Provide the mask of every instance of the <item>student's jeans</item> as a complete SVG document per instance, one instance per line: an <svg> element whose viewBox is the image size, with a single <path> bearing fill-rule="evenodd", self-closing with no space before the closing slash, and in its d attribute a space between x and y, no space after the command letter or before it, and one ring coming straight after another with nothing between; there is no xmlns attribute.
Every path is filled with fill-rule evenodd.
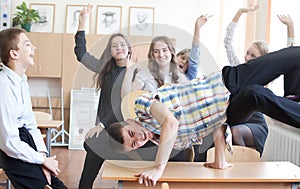
<svg viewBox="0 0 300 189"><path fill-rule="evenodd" d="M271 91L264 86L282 74L288 75L295 70L299 70L300 66L300 47L290 47L275 52L269 53L256 59L252 60L246 64L242 64L235 67L231 67L227 66L223 68L222 72L225 85L231 93L230 103L227 110L228 122L231 125L246 122L255 110L263 113L270 117L295 127L300 128L300 104L286 98L277 96Z"/></svg>
<svg viewBox="0 0 300 189"><path fill-rule="evenodd" d="M1 167L3 166L4 171L16 189L43 189L48 183L46 178L43 172L41 166L43 165L29 163L24 161L7 156L4 152L0 150ZM37 150L33 139L30 133L23 127L19 129L20 139L25 142L35 150ZM57 178L59 177L51 176L51 185L49 184L53 189L64 189L68 188L63 184L64 183ZM66 163L68 162L63 162Z"/></svg>

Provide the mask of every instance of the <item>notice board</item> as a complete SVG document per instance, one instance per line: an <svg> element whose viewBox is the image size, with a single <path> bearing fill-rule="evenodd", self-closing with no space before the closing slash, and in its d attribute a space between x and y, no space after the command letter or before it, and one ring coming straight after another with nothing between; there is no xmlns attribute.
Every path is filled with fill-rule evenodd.
<svg viewBox="0 0 300 189"><path fill-rule="evenodd" d="M95 127L96 116L97 112L100 91L98 92L93 88L89 88L87 89L75 90L71 90L70 115L69 139L69 149L83 149L83 145L85 134L86 136L87 131L92 128Z"/></svg>

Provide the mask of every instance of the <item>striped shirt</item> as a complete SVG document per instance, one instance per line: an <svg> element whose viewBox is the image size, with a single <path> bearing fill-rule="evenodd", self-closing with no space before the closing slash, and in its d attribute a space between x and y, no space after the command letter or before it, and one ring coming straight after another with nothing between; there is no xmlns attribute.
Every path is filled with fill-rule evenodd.
<svg viewBox="0 0 300 189"><path fill-rule="evenodd" d="M237 23L233 22L229 22L231 23L227 26L227 30L226 35L224 39L224 46L226 50L227 56L228 59L231 66L236 66L242 63L239 58L233 46L233 39L235 31L236 26L237 28Z"/></svg>
<svg viewBox="0 0 300 189"><path fill-rule="evenodd" d="M172 85L167 85L148 93L142 95L135 101L135 112L142 126L154 133L160 134L161 126L150 114L150 108L154 100L158 100L167 106L169 110L179 121L179 127L174 148L179 150L188 148L192 145L201 144L203 137L212 133L214 129L221 126L226 121L226 111L229 101L229 97L230 93L223 84L221 71L208 77L195 79L189 82Z"/></svg>

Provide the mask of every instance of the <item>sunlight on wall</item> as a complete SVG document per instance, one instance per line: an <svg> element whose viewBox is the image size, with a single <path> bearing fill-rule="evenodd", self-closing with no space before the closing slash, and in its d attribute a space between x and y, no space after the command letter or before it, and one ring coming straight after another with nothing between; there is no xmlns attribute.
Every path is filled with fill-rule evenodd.
<svg viewBox="0 0 300 189"><path fill-rule="evenodd" d="M292 18L294 25L295 36L296 44L300 45L298 41L300 29L299 27L300 25L300 14L299 10L298 1L290 0L284 0L286 1L278 0L272 0L271 3L271 7L270 28L270 47L271 51L280 49L287 46L287 30L285 25L281 23L282 22L278 19L277 15L282 14L286 15L288 14Z"/></svg>
<svg viewBox="0 0 300 189"><path fill-rule="evenodd" d="M283 48L287 46L287 29L285 25L281 23L277 16L278 15L283 14L281 15L285 15L289 14L292 19L294 24L294 29L296 45L300 45L298 40L299 36L300 15L299 8L297 1L291 0L284 0L286 1L278 0L272 0L271 3L271 7L270 28L270 51L274 51ZM282 96L284 92L283 91L283 76L281 76L281 77L272 82L269 86L270 89L276 94Z"/></svg>

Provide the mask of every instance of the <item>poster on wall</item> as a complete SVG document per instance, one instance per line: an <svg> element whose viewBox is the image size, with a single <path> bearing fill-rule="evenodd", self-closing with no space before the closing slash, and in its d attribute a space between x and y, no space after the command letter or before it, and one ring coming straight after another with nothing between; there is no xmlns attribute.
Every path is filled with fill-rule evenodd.
<svg viewBox="0 0 300 189"><path fill-rule="evenodd" d="M154 8L150 7L130 7L129 10L129 35L134 36L153 36L154 28Z"/></svg>
<svg viewBox="0 0 300 189"><path fill-rule="evenodd" d="M81 10L86 6L78 5L67 5L66 10L66 14L65 29L65 33L76 33L78 28L79 21L79 17ZM90 27L91 14L90 13L90 17L87 21L87 24L85 32L87 34L89 33Z"/></svg>
<svg viewBox="0 0 300 189"><path fill-rule="evenodd" d="M1 30L9 28L11 25L11 18L10 14L11 10L11 1L9 0L0 0L0 29Z"/></svg>
<svg viewBox="0 0 300 189"><path fill-rule="evenodd" d="M99 96L100 93L98 92L93 88L87 88L89 89L76 90L72 90L71 93L70 117L69 140L69 149L83 149L84 138L86 134L91 128L95 127L96 116L97 112Z"/></svg>
<svg viewBox="0 0 300 189"><path fill-rule="evenodd" d="M31 30L33 32L53 32L54 27L55 9L55 4L45 4L31 3L30 6L31 9L36 9L39 14L40 17L38 22L33 24L32 23Z"/></svg>
<svg viewBox="0 0 300 189"><path fill-rule="evenodd" d="M98 5L97 8L97 18L96 23L97 27L96 33L99 34L110 34L120 32L121 28L121 23L122 7L120 6L110 6Z"/></svg>

